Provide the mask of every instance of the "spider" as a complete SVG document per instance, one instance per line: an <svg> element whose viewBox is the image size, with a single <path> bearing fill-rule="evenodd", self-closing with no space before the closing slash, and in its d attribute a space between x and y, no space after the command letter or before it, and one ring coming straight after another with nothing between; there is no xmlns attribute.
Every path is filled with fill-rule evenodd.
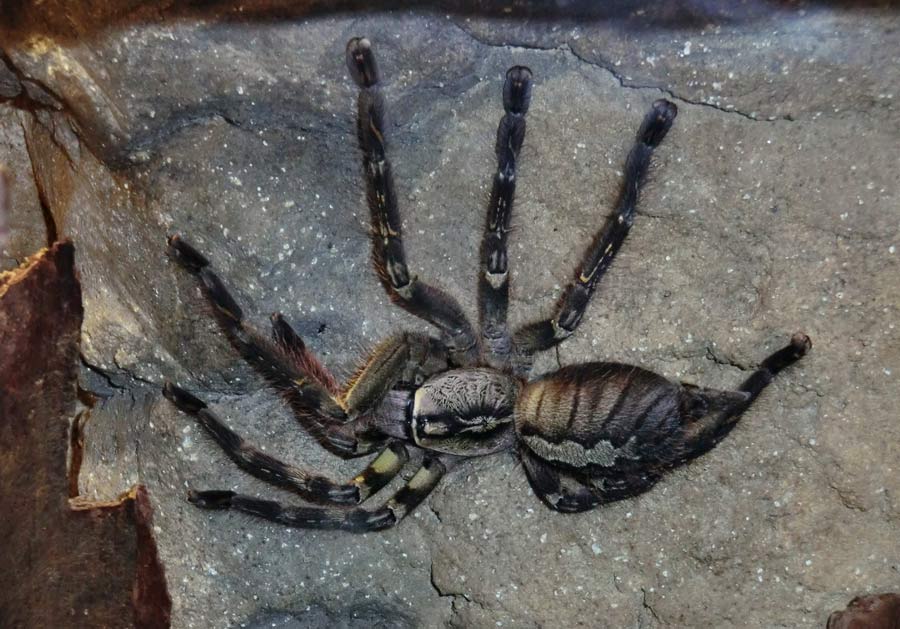
<svg viewBox="0 0 900 629"><path fill-rule="evenodd" d="M672 125L678 111L671 101L657 100L645 116L625 162L624 177L614 210L598 231L550 317L511 331L507 324L509 285L507 244L516 185L516 164L523 144L532 89L532 71L521 65L507 71L501 97L505 113L499 121L495 149L497 161L481 247L478 283L479 327L475 329L453 296L409 273L392 171L386 152L385 110L373 48L366 38L353 38L346 48L348 69L358 88L358 136L372 225L373 264L391 301L436 327L439 337L404 331L379 344L347 384L341 387L279 313L273 314L271 338L253 327L203 255L178 235L169 236L167 254L195 277L222 331L240 354L282 394L303 427L331 452L346 458L379 452L363 471L347 482L336 482L317 472L281 462L246 442L228 427L197 397L167 381L162 393L180 410L194 417L244 471L318 505L290 506L225 490L189 491L188 500L200 508L239 511L292 527L363 532L390 528L411 512L455 465L465 458L516 451L536 496L555 511L573 513L646 492L668 471L709 451L732 430L740 417L778 373L805 355L812 345L807 335L795 333L787 345L768 356L736 390L714 390L668 379L640 367L610 362L576 364L528 381L534 355L557 345L575 332L598 285L633 224L639 195L653 155ZM416 447L424 451L420 468L381 507L368 509L359 506L398 475Z"/></svg>

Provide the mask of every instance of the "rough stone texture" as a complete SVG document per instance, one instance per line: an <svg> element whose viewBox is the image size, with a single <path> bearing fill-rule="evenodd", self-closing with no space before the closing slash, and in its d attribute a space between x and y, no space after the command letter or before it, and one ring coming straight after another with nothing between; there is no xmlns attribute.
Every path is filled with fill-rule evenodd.
<svg viewBox="0 0 900 629"><path fill-rule="evenodd" d="M78 495L77 484L69 481L76 475L80 457L75 445L67 462L71 418L75 415L79 335L83 309L71 242L62 242L35 255L14 271L0 273L0 436L0 550L5 564L0 576L0 625L13 629L39 627L133 627L153 629L168 627L171 606L152 533L152 509L145 488L137 486L117 500L97 502Z"/></svg>
<svg viewBox="0 0 900 629"><path fill-rule="evenodd" d="M33 171L58 230L79 242L85 304L83 385L104 397L87 425L82 490L98 497L114 495L137 480L149 485L178 628L273 622L310 627L344 618L349 625L495 627L818 626L856 594L900 589L900 429L896 416L900 368L898 179L900 34L893 9L770 5L736 14L680 12L666 2L651 10L624 3L579 24L564 16L482 15L480 3L434 13L329 14L320 7L247 2L205 10L133 1L112 12L95 2L80 15L49 1L45 14L22 11L5 54L30 96L17 98ZM164 256L165 233L180 230L202 249L257 322L280 309L331 367L350 369L362 349L398 328L425 329L388 303L369 269L366 217L354 140L353 91L343 65L344 42L366 33L376 43L391 111L391 145L413 270L438 280L474 313L475 255L490 175L502 75L514 62L529 65L537 76L512 236L513 323L546 313L614 196L622 161L643 113L656 97L674 97L681 114L659 153L638 221L576 337L539 363L539 369L600 358L636 363L674 377L718 387L734 386L756 362L800 328L813 337L814 352L777 381L720 447L643 496L577 516L558 515L539 504L512 455L477 460L455 471L416 514L393 531L367 536L287 530L242 516L197 511L183 500L186 487L234 487L272 497L280 493L240 474L194 424L161 399L157 386L168 376L213 402L244 435L289 458L345 476L359 467L328 457L301 435L281 405L223 342L201 307L195 287Z"/></svg>

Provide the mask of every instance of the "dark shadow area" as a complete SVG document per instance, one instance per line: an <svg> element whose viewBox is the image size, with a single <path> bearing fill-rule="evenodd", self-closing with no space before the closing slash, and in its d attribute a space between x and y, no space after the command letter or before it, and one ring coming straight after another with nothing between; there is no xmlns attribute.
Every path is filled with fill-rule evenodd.
<svg viewBox="0 0 900 629"><path fill-rule="evenodd" d="M425 0L413 3L396 0L260 0L253 2L240 2L236 0L196 0L184 2L173 0L124 0L120 1L92 0L52 0L44 3L34 0L9 0L0 5L0 25L5 31L2 44L9 45L38 34L51 35L62 40L82 38L109 28L181 20L268 21L277 22L329 15L344 15L364 11L368 14L411 11L461 17L479 17L521 20L552 20L577 23L589 22L618 22L623 29L690 29L712 24L732 24L773 18L782 13L831 7L846 9L889 8L896 6L895 2L880 0L856 0L809 2L753 0L741 2L726 2L718 0L682 0L678 1L616 0L603 2L595 0Z"/></svg>

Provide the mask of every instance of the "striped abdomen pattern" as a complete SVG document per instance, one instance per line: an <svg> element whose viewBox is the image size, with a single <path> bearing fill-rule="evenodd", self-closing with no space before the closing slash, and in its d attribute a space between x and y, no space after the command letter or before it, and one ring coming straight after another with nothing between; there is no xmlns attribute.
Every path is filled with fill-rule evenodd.
<svg viewBox="0 0 900 629"><path fill-rule="evenodd" d="M516 406L515 424L522 446L549 464L593 476L616 476L624 472L666 467L678 461L682 453L684 438L680 406L682 386L644 369L616 363L588 363L566 367L524 386Z"/></svg>

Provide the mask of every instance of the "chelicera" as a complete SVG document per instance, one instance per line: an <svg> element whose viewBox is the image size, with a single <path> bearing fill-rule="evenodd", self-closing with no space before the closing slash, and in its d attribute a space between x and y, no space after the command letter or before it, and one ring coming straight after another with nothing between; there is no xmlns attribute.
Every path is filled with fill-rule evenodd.
<svg viewBox="0 0 900 629"><path fill-rule="evenodd" d="M507 324L509 285L507 244L516 185L516 163L523 144L532 89L532 72L521 65L508 69L502 93L504 111L496 137L497 162L481 246L478 285L479 327L473 326L454 297L409 273L391 166L386 154L385 109L375 60L369 40L354 37L347 45L348 68L358 87L358 134L371 216L374 269L393 302L435 326L439 337L402 332L379 344L348 383L340 385L279 313L272 317L272 335L255 330L202 254L177 235L169 238L168 254L195 277L221 328L241 355L281 392L301 423L327 450L346 458L378 453L362 472L347 482L337 482L315 471L284 463L255 448L226 426L200 399L169 382L162 392L181 410L195 417L239 467L260 479L292 491L314 505L290 506L225 490L191 491L189 501L205 509L233 509L293 527L365 532L391 527L412 511L453 467L466 458L513 450L518 454L534 491L547 506L561 512L579 512L647 491L669 470L704 454L724 438L776 374L802 357L812 347L808 336L797 332L786 346L771 354L735 390L716 390L673 381L636 366L605 361L573 365L529 381L534 354L554 347L576 331L593 294L634 222L637 203L652 157L676 119L677 107L666 99L654 102L642 121L624 166L624 177L614 210L604 221L550 317L511 331ZM415 448L425 451L419 468L400 489L377 508L359 506L399 474Z"/></svg>

